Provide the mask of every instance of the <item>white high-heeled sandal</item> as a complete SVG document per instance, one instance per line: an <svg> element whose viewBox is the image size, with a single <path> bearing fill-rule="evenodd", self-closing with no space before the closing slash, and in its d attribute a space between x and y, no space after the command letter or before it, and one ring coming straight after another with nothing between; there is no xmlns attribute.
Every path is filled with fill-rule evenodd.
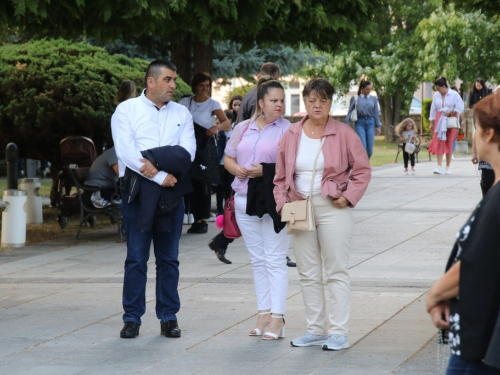
<svg viewBox="0 0 500 375"><path fill-rule="evenodd" d="M285 324L284 315L279 316L275 315L271 315L271 318L279 319L283 319L284 324L278 336L277 334L276 334L272 332L265 332L262 337L263 340L272 340L281 339L285 337ZM264 337L267 336L269 337Z"/></svg>
<svg viewBox="0 0 500 375"><path fill-rule="evenodd" d="M259 328L255 328L252 330L256 332L254 333L249 332L249 336L262 336L262 333L260 329ZM269 311L265 312L261 312L257 314L259 315L267 315L272 313ZM264 331L268 326L269 324L264 327Z"/></svg>

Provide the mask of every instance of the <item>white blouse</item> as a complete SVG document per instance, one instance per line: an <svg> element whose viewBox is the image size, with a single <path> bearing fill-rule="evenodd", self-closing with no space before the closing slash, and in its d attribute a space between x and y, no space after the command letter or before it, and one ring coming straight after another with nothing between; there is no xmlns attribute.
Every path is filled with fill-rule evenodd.
<svg viewBox="0 0 500 375"><path fill-rule="evenodd" d="M302 129L302 134L300 138L295 167L294 183L297 192L304 197L308 197L310 194L310 188L315 159L316 157L317 151L320 145L321 139L310 139ZM316 167L316 171L313 188L313 195L321 195L321 183L324 167L324 156L322 150L319 155Z"/></svg>
<svg viewBox="0 0 500 375"><path fill-rule="evenodd" d="M207 129L211 128L215 123L215 116L212 112L218 109L222 109L220 103L211 98L203 102L199 103L195 101L193 96L183 98L178 102L188 108L193 118L193 121Z"/></svg>
<svg viewBox="0 0 500 375"><path fill-rule="evenodd" d="M436 119L437 112L438 112L444 107L452 108L459 115L463 112L464 108L464 104L462 99L458 93L452 89L448 89L446 96L445 94L444 104L440 92L435 92L433 100L431 105L430 114L429 120L432 121Z"/></svg>

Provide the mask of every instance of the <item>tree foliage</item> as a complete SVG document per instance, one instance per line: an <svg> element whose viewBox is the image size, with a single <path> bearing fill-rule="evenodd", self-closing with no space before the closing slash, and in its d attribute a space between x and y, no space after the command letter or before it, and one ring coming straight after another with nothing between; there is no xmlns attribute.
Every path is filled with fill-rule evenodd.
<svg viewBox="0 0 500 375"><path fill-rule="evenodd" d="M418 56L416 62L417 67L422 73L423 80L432 81L442 75L452 82L459 77L466 85L470 86L476 78L480 77L488 81L499 81L500 77L500 33L500 23L498 19L490 19L480 12L466 13L455 11L453 7L439 8L426 19L421 22L417 30L417 34L421 40L421 46L418 50Z"/></svg>
<svg viewBox="0 0 500 375"><path fill-rule="evenodd" d="M102 40L111 40L133 36L158 36L166 39L173 38L182 39L187 35L194 35L204 41L232 39L250 48L256 43L275 43L279 40L283 44L297 46L302 43L313 43L317 48L330 51L335 49L340 43L352 40L358 31L366 26L372 15L378 11L382 0L354 0L347 2L340 2L328 0L190 0L120 0L104 2L100 0L57 1L47 0L8 0L0 5L1 16L6 24L19 27L35 36L47 36L72 38L91 37Z"/></svg>
<svg viewBox="0 0 500 375"><path fill-rule="evenodd" d="M311 76L322 76L329 79L338 89L338 93L346 93L353 82L357 82L362 75L366 75L373 84L380 102L383 126L387 130L386 126L398 124L403 116L407 116L413 94L421 80L421 73L417 68L416 62L418 51L415 47L419 42L416 30L419 23L433 12L439 4L438 0L422 2L418 0L410 0L403 2L396 0L388 0L384 2L385 8L375 15L370 28L363 32L358 33L353 43L341 46L340 52L333 55L308 69L307 74ZM390 133L386 131L386 141L391 139Z"/></svg>
<svg viewBox="0 0 500 375"><path fill-rule="evenodd" d="M113 98L122 79L133 79L141 88L148 62L140 59L131 59L121 55L109 55L104 49L81 43L77 43L61 40L42 40L19 44L3 46L0 58L0 152L4 152L7 143L14 142L18 145L21 157L47 160L55 164L59 163L59 141L67 135L83 135L93 139L98 149L105 142L111 145L110 128L110 119L114 110ZM192 90L180 80L176 94L176 100Z"/></svg>
<svg viewBox="0 0 500 375"><path fill-rule="evenodd" d="M452 0L451 3L456 5L456 8L464 12L470 12L470 13L479 11L487 15L492 16L496 16L500 15L500 6L498 0Z"/></svg>

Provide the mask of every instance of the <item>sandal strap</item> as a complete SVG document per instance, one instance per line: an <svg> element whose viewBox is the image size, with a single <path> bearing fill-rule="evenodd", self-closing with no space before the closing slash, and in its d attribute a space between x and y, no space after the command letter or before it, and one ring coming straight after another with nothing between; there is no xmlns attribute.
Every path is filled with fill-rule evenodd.
<svg viewBox="0 0 500 375"><path fill-rule="evenodd" d="M271 315L271 318L280 319L284 319L284 315L279 316L277 315Z"/></svg>
<svg viewBox="0 0 500 375"><path fill-rule="evenodd" d="M264 315L273 314L269 311L267 312L259 312L258 315Z"/></svg>

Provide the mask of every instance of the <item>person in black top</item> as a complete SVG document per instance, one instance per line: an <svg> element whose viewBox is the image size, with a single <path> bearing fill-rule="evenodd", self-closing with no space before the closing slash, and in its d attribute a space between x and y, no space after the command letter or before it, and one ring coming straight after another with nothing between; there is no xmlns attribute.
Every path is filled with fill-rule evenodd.
<svg viewBox="0 0 500 375"><path fill-rule="evenodd" d="M478 168L481 172L481 177L480 186L482 191L483 197L491 187L495 178L493 170L489 164L483 161L478 159L477 154L475 147L475 143L473 138L472 145L472 156L471 160L473 164L478 164ZM483 98L492 93L492 90L486 87L486 84L484 80L478 77L475 82L474 87L470 95L469 104L469 108L473 108L475 104L479 102Z"/></svg>
<svg viewBox="0 0 500 375"><path fill-rule="evenodd" d="M475 140L478 156L492 166L496 177L493 186L478 205L466 223L459 232L447 265L445 274L430 289L427 299L427 309L435 326L441 329L449 329L449 340L452 352L446 375L459 374L500 374L500 197L500 108L500 93L488 96L475 105L474 116L477 127Z"/></svg>

